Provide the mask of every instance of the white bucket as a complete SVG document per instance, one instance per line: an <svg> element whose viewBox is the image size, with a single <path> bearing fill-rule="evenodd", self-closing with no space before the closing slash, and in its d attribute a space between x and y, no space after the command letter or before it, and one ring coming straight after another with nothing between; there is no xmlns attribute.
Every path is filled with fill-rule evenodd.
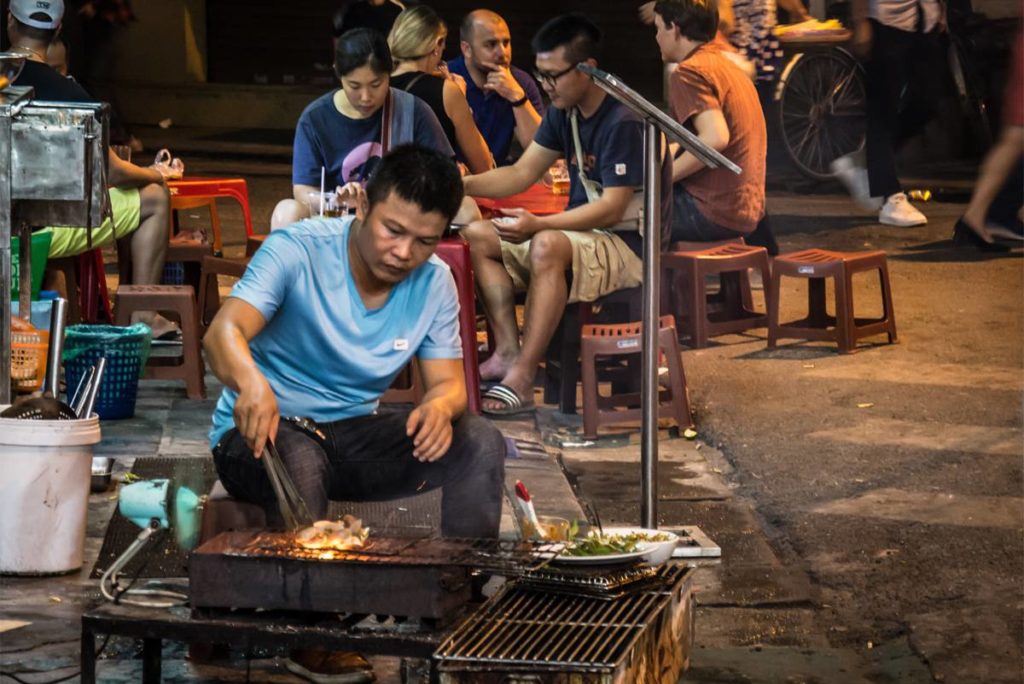
<svg viewBox="0 0 1024 684"><path fill-rule="evenodd" d="M0 419L0 555L0 574L54 574L78 571L82 566L90 484L93 447L101 438L98 416L83 420L32 420Z"/></svg>

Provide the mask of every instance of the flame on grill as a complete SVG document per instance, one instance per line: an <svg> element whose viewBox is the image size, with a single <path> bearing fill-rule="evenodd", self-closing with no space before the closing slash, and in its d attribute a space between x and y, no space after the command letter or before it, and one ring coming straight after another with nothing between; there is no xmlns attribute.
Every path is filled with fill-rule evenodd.
<svg viewBox="0 0 1024 684"><path fill-rule="evenodd" d="M339 521L317 521L311 526L303 529L294 534L294 544L304 550L320 552L315 557L326 560L334 559L341 552L362 548L369 534L369 529L362 526L362 521L352 515L346 515Z"/></svg>

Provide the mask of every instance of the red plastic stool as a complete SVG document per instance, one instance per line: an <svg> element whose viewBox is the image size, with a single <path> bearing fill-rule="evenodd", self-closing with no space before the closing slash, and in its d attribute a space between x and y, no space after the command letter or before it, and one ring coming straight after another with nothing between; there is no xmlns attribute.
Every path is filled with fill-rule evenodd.
<svg viewBox="0 0 1024 684"><path fill-rule="evenodd" d="M583 392L584 437L594 439L600 425L641 419L641 398L638 392L616 393L613 386L612 393L606 397L600 394L598 384L598 357L602 358L640 355L642 323L635 323L583 326L581 336L581 368ZM681 430L693 426L678 341L672 315L660 317L658 341L662 358L668 369L668 388L659 387L659 417L673 417Z"/></svg>
<svg viewBox="0 0 1024 684"><path fill-rule="evenodd" d="M440 241L435 254L450 267L456 285L460 307L459 320L468 403L466 408L474 414L480 414L480 383L476 331L475 287L468 242L458 237Z"/></svg>
<svg viewBox="0 0 1024 684"><path fill-rule="evenodd" d="M748 268L761 271L763 283L769 279L769 262L766 248L746 245L741 242L730 242L691 251L674 251L662 254L662 266L665 280L673 286L667 288L663 302L670 297L674 316L688 336L691 348L707 347L709 337L767 326L768 320L767 313L755 311L753 307ZM708 296L706 289L707 275L719 275L722 288L717 297Z"/></svg>
<svg viewBox="0 0 1024 684"><path fill-rule="evenodd" d="M859 339L877 334L886 333L890 344L898 341L885 251L845 253L813 249L778 256L774 261L770 290L766 290L769 308L768 348L774 348L779 338L835 341L841 353L853 352ZM878 271L883 309L883 317L875 319L855 318L852 275L864 271ZM779 324L779 307L780 285L782 276L808 279L808 317L783 324ZM827 315L825 278L834 278L836 316Z"/></svg>
<svg viewBox="0 0 1024 684"><path fill-rule="evenodd" d="M171 209L183 208L205 204L196 200L206 199L214 201L218 198L231 198L238 202L242 210L245 229L247 237L254 235L246 181L241 178L212 178L188 177L177 180L171 180L167 183L171 198ZM213 249L219 254L222 250L221 239L215 205L211 205L211 212L215 226L213 232Z"/></svg>
<svg viewBox="0 0 1024 684"><path fill-rule="evenodd" d="M68 319L73 322L82 322L92 324L114 321L106 281L102 251L98 248L75 256L49 260L46 267L63 272L68 303Z"/></svg>

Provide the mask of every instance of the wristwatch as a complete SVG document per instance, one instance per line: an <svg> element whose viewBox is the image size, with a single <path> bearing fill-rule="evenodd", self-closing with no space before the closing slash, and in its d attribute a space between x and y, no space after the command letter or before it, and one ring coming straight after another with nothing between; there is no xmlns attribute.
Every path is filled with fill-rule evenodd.
<svg viewBox="0 0 1024 684"><path fill-rule="evenodd" d="M515 107L519 107L525 104L528 100L528 97L525 93L521 99L511 102L511 106Z"/></svg>

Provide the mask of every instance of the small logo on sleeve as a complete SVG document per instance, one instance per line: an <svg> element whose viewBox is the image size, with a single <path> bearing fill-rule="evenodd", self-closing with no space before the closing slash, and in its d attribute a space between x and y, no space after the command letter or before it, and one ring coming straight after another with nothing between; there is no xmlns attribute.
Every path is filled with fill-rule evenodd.
<svg viewBox="0 0 1024 684"><path fill-rule="evenodd" d="M627 173L627 169L626 164L622 163L615 164L615 174L619 176L623 176Z"/></svg>
<svg viewBox="0 0 1024 684"><path fill-rule="evenodd" d="M409 348L409 340L402 338L395 338L393 345L393 350L398 351L407 351Z"/></svg>

